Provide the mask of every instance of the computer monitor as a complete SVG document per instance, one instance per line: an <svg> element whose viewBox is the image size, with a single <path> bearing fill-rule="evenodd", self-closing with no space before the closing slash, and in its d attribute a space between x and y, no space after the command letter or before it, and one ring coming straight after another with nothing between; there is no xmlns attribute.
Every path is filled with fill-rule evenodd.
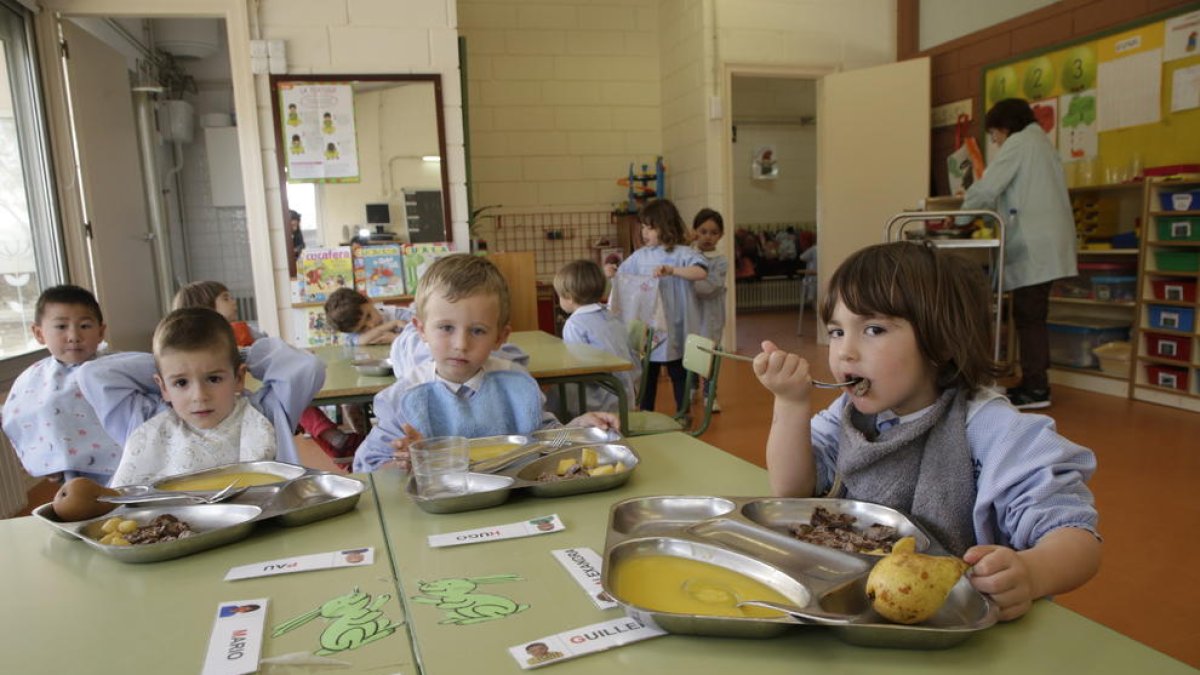
<svg viewBox="0 0 1200 675"><path fill-rule="evenodd" d="M387 203L366 204L366 215L367 223L372 224L390 224L390 209Z"/></svg>

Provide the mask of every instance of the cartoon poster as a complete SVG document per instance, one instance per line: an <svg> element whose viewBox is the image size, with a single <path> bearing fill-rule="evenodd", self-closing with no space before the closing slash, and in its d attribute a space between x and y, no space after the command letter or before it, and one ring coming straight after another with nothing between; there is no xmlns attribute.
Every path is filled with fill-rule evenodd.
<svg viewBox="0 0 1200 675"><path fill-rule="evenodd" d="M779 174L778 160L774 146L770 145L764 145L755 149L753 154L751 175L754 180L773 180L777 178Z"/></svg>
<svg viewBox="0 0 1200 675"><path fill-rule="evenodd" d="M1160 122L1161 117L1162 66L1163 58L1163 23L1154 23L1140 28L1101 39L1097 43L1098 66L1097 87L1100 93L1097 99L1097 124L1100 132Z"/></svg>
<svg viewBox="0 0 1200 675"><path fill-rule="evenodd" d="M359 178L354 112L354 101L352 85L327 83L279 83L282 129L281 147L288 169L288 182L358 182Z"/></svg>
<svg viewBox="0 0 1200 675"><path fill-rule="evenodd" d="M1046 134L1053 147L1058 147L1058 98L1049 98L1031 102L1031 107L1038 123Z"/></svg>
<svg viewBox="0 0 1200 675"><path fill-rule="evenodd" d="M1200 55L1200 10L1167 19L1165 23L1165 40L1163 60L1167 62L1192 56Z"/></svg>
<svg viewBox="0 0 1200 675"><path fill-rule="evenodd" d="M1092 89L1063 95L1060 99L1058 109L1060 115L1058 123L1060 156L1063 162L1092 159L1098 152L1098 144L1096 90Z"/></svg>

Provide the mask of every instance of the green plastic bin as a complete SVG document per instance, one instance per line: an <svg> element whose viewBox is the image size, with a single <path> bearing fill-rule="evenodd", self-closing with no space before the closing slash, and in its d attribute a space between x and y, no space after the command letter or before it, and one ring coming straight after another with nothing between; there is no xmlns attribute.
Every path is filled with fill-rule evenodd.
<svg viewBox="0 0 1200 675"><path fill-rule="evenodd" d="M1200 251L1157 250L1154 254L1158 271L1193 272L1200 270Z"/></svg>
<svg viewBox="0 0 1200 675"><path fill-rule="evenodd" d="M1200 241L1200 217L1196 216L1156 216L1158 240L1163 241Z"/></svg>

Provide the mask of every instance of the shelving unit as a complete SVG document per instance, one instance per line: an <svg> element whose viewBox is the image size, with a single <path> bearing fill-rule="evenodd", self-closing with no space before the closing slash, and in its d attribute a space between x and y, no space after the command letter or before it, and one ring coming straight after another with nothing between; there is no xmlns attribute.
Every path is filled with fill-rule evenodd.
<svg viewBox="0 0 1200 675"><path fill-rule="evenodd" d="M1195 287L1200 283L1200 180L1200 173L1151 180L1147 185L1144 234L1142 244L1135 343L1136 355L1129 396L1136 399L1200 412L1200 329L1197 321L1200 309ZM1196 196L1189 210L1166 210L1162 196L1192 191Z"/></svg>
<svg viewBox="0 0 1200 675"><path fill-rule="evenodd" d="M1129 262L1135 271L1139 267L1140 253L1137 248L1119 248L1107 249L1093 248L1086 241L1133 234L1139 223L1144 222L1145 188L1141 182L1074 187L1068 190L1076 209L1077 229L1080 233L1081 246L1076 253L1080 264ZM1130 327L1131 337L1137 314L1137 299L1115 298L1098 298L1089 291L1088 297L1067 297L1051 295L1049 322L1094 321L1098 323L1123 324ZM1122 397L1128 396L1130 375L1104 372L1097 367L1083 368L1052 363L1049 373L1051 383Z"/></svg>

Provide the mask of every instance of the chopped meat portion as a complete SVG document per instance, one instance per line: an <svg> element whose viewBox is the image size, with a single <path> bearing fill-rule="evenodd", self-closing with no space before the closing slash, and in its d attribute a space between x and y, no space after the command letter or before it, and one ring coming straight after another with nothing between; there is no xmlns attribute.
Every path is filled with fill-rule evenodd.
<svg viewBox="0 0 1200 675"><path fill-rule="evenodd" d="M900 538L896 528L878 523L873 524L861 532L853 528L857 518L852 515L832 512L822 507L816 507L809 523L794 524L789 528L794 536L803 541L844 551L857 553L876 552L890 552L893 544Z"/></svg>
<svg viewBox="0 0 1200 675"><path fill-rule="evenodd" d="M125 537L128 542L135 545L157 543L172 541L176 539L190 537L193 533L188 523L179 520L169 514L164 514L157 517L149 524L139 528Z"/></svg>

